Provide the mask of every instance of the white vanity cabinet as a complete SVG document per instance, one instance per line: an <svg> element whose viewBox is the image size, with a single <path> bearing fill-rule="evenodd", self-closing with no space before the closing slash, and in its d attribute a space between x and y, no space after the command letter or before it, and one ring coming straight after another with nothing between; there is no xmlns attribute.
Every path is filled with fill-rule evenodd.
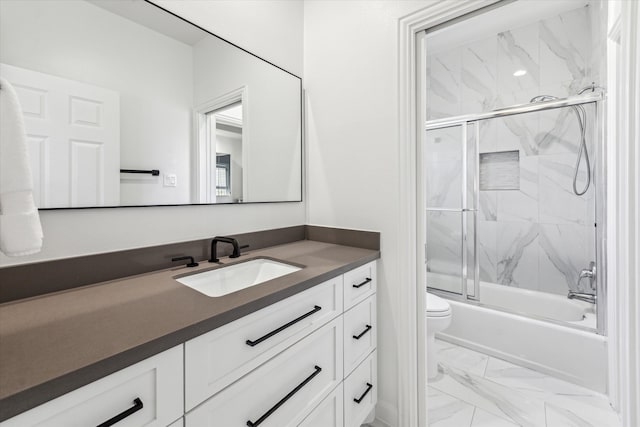
<svg viewBox="0 0 640 427"><path fill-rule="evenodd" d="M374 409L377 397L376 358L376 265L374 261L190 341L185 344L187 412L184 427L225 427L233 425L271 427L359 427ZM264 346L247 346L246 341L265 336ZM323 309L314 312L315 306Z"/></svg>
<svg viewBox="0 0 640 427"><path fill-rule="evenodd" d="M373 261L225 325L0 423L0 427L52 426L179 427L207 427L250 426L359 427L373 410L377 395L376 368L376 262Z"/></svg>
<svg viewBox="0 0 640 427"><path fill-rule="evenodd" d="M132 427L136 426L165 427L180 419L184 413L183 400L183 346L179 345L105 377L0 423L0 427L24 427L31 426L74 427L101 426Z"/></svg>

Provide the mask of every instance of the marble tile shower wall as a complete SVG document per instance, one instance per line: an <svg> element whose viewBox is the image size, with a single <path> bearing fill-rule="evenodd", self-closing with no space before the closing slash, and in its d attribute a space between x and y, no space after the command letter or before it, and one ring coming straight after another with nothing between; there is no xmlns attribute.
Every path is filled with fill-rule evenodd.
<svg viewBox="0 0 640 427"><path fill-rule="evenodd" d="M573 109L564 109L486 120L480 123L480 152L519 150L520 164L520 188L516 190L480 191L478 233L481 280L551 293L566 294L568 289L585 291L588 287L587 280L577 288L578 272L595 259L595 206L593 185L583 197L572 192L573 173L580 142L580 129ZM600 55L592 25L589 7L583 7L523 27L505 31L488 38L427 56L427 78L428 120L492 110L501 107L526 103L534 96L544 94L562 97L573 95L593 81L599 83ZM426 165L428 176L440 175L442 185L434 180L426 184L430 206L443 206L443 201L456 199L460 192L460 158L454 154L459 140L459 129L432 131L427 143L438 142ZM455 253L459 245L455 233L445 232L459 226L459 221L451 216L435 215L428 226L440 230L429 243L430 248L442 248L441 258L447 258L444 252ZM592 166L594 159L595 108L587 106L587 139ZM586 179L585 164L583 160L578 177L578 188L583 187ZM516 70L527 70L526 74L517 78L513 75ZM434 262L440 254L431 252Z"/></svg>

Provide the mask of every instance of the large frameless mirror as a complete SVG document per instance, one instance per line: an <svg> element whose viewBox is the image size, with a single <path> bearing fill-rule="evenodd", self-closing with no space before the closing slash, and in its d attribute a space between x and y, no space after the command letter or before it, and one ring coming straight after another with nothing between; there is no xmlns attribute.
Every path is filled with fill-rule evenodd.
<svg viewBox="0 0 640 427"><path fill-rule="evenodd" d="M300 201L302 165L301 86L300 78L144 0L119 1L101 0L2 0L0 4L0 74L14 86L23 109L34 181L34 194L38 208L97 207Z"/></svg>

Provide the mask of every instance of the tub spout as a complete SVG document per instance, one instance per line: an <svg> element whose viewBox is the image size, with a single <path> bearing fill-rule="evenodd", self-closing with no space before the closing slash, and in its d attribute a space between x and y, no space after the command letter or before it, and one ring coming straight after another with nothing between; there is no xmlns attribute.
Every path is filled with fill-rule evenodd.
<svg viewBox="0 0 640 427"><path fill-rule="evenodd" d="M597 297L593 294L582 293L570 290L568 293L567 297L570 299L575 299L579 300L593 304L596 304Z"/></svg>

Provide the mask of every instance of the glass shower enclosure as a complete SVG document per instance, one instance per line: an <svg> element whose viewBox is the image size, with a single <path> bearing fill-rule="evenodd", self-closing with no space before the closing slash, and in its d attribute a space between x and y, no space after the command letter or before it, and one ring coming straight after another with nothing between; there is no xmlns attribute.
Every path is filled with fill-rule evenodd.
<svg viewBox="0 0 640 427"><path fill-rule="evenodd" d="M422 146L422 166L425 192L424 203L427 290L450 298L556 322L530 304L511 305L507 300L496 304L496 286L505 286L514 291L543 293L546 297L575 299L578 294L590 303L593 297L594 324L588 328L604 333L604 291L602 245L602 231L596 226L604 214L601 204L604 200L602 135L603 93L591 93L564 99L550 99L482 113L427 121ZM490 296L483 299L483 289Z"/></svg>

